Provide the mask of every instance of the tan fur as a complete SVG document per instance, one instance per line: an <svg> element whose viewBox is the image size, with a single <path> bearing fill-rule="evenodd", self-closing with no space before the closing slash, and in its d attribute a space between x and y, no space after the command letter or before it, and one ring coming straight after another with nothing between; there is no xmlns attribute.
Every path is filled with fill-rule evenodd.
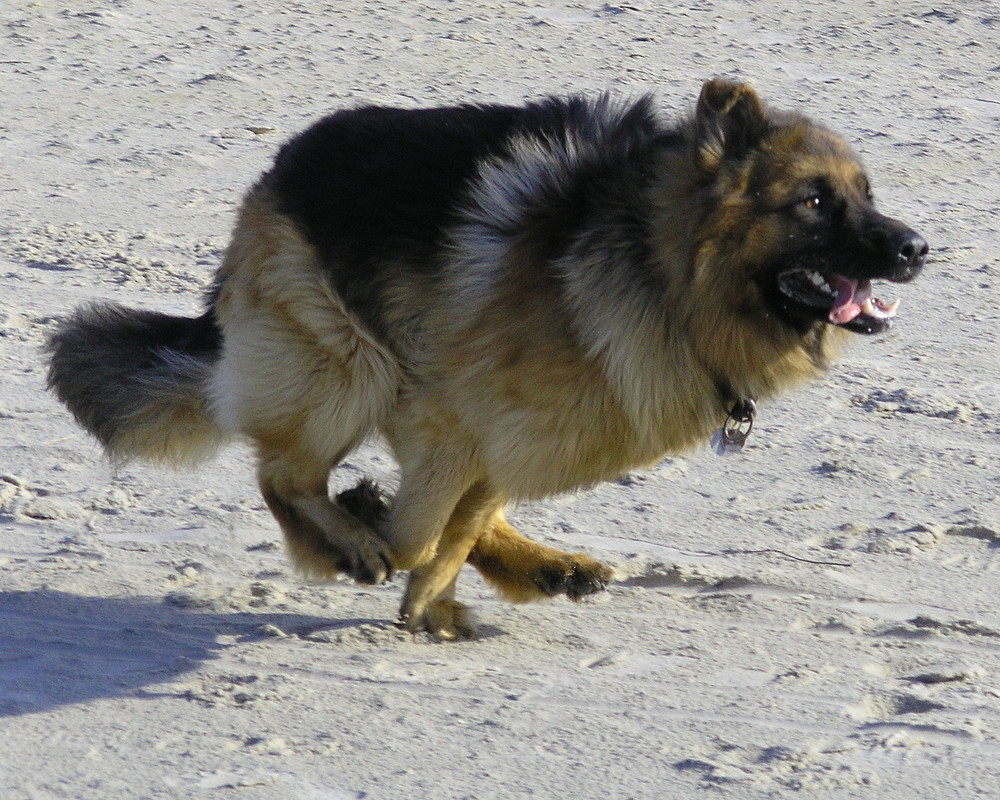
<svg viewBox="0 0 1000 800"><path fill-rule="evenodd" d="M501 594L508 602L523 603L543 599L563 592L573 597L583 595L593 590L595 583L610 580L611 571L587 555L566 553L557 549L540 545L523 536L506 521L502 512L497 511L481 533L468 559Z"/></svg>

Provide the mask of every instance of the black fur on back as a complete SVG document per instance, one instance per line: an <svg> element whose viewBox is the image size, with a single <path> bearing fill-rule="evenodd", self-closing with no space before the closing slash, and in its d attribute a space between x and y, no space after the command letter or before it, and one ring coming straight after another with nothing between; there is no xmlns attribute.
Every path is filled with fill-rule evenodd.
<svg viewBox="0 0 1000 800"><path fill-rule="evenodd" d="M378 310L383 306L383 292L395 268L431 276L440 265L440 256L449 226L455 221L485 160L511 158L511 142L518 137L531 137L547 143L564 143L570 138L596 141L607 162L579 175L581 180L623 180L622 167L642 170L652 149L666 140L677 141L681 134L658 126L649 96L618 107L606 96L595 98L553 98L519 107L496 105L409 109L366 107L342 111L322 119L282 148L264 182L277 198L280 210L296 221L308 241L315 246L340 295L378 337L386 333ZM547 228L566 236L567 226L581 213L573 197L549 198L548 208L560 218Z"/></svg>

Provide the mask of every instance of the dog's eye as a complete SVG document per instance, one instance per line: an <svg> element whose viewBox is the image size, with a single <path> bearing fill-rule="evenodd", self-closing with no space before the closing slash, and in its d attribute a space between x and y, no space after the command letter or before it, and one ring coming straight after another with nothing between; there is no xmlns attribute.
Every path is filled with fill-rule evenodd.
<svg viewBox="0 0 1000 800"><path fill-rule="evenodd" d="M804 207L810 210L818 210L823 204L823 199L818 195L812 195L801 201Z"/></svg>

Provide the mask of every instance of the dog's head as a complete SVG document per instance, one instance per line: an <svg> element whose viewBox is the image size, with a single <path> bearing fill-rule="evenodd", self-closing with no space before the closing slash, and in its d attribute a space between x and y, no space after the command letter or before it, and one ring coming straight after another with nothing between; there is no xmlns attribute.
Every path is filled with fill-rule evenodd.
<svg viewBox="0 0 1000 800"><path fill-rule="evenodd" d="M922 270L929 250L925 239L905 225L878 212L870 185L859 158L840 136L800 115L766 109L751 86L714 79L703 86L689 137L693 157L706 197L701 228L708 231L713 279L747 284L737 292L740 314L765 315L796 334L803 335L824 324L864 334L881 332L891 324L898 302L886 302L873 295L872 281L909 282Z"/></svg>

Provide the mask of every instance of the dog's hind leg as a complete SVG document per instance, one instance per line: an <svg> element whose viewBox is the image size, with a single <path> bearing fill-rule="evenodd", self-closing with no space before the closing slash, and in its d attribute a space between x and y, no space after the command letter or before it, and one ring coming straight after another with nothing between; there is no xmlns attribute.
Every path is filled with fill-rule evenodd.
<svg viewBox="0 0 1000 800"><path fill-rule="evenodd" d="M342 571L361 583L382 583L392 575L392 558L388 546L367 525L329 498L327 483L332 463L318 459L312 454L287 450L269 452L261 448L257 475L264 500L281 527L292 560L299 571L312 578L328 581Z"/></svg>
<svg viewBox="0 0 1000 800"><path fill-rule="evenodd" d="M538 544L523 536L507 522L501 511L497 511L469 554L468 560L500 594L506 600L517 603L529 602L563 594L574 600L604 589L612 576L612 569L583 554L573 554Z"/></svg>
<svg viewBox="0 0 1000 800"><path fill-rule="evenodd" d="M256 441L258 457L258 482L267 505L283 530L293 562L305 575L328 580L343 571L362 583L381 583L392 573L391 550L367 524L328 496L329 473L374 428L372 420L392 395L391 382L376 380L364 365L318 346L288 324L267 326L268 318L261 314L256 322L230 326L238 335L230 335L218 374L217 403L236 429Z"/></svg>
<svg viewBox="0 0 1000 800"><path fill-rule="evenodd" d="M329 498L327 483L333 462L317 458L313 453L291 450L269 451L262 448L259 454L258 479L264 499L283 531L291 558L301 572L316 579L331 579L340 572L346 573L361 583L374 584L383 582L391 576L393 569L389 547L363 522Z"/></svg>
<svg viewBox="0 0 1000 800"><path fill-rule="evenodd" d="M455 507L439 539L435 556L430 562L412 570L399 616L409 631L427 631L443 639L473 638L476 632L467 607L455 600L455 589L458 573L493 515L502 503L502 498L484 481L475 484L464 494Z"/></svg>
<svg viewBox="0 0 1000 800"><path fill-rule="evenodd" d="M262 185L249 192L217 280L215 311L223 332L222 356L214 367L210 390L215 417L225 430L244 434L257 444L259 484L267 504L283 530L291 556L301 572L325 580L343 571L363 583L380 583L392 573L391 550L365 522L328 497L329 472L376 427L396 399L399 377L395 358L352 315L334 289L312 246L305 241L296 223L277 210L277 202Z"/></svg>

